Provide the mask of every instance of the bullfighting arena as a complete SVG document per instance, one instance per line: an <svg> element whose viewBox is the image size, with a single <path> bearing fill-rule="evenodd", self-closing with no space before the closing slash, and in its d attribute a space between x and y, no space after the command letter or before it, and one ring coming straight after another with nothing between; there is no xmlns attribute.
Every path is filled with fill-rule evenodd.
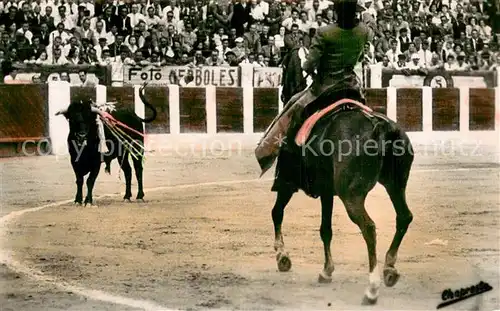
<svg viewBox="0 0 500 311"><path fill-rule="evenodd" d="M498 188L500 180L497 149L478 146L447 152L419 146L408 186L408 203L414 217L400 249L396 266L402 277L392 289L382 285L378 305L362 306L361 301L368 279L368 257L366 247L358 227L350 221L340 200L335 198L332 248L335 270L332 284L318 284L317 279L323 264L323 247L319 234L320 202L305 196L302 192L295 195L285 211L283 227L285 246L294 264L290 272L278 273L273 246L274 236L271 211L276 195L270 190L274 169L259 179L260 171L251 149L210 152L148 153L144 166L145 202L123 202L124 178L115 160L110 175L105 175L103 165L94 190L95 207L72 205L76 187L68 157L49 156L0 159L2 235L0 278L2 310L172 310L228 309L274 310L279 309L342 310L432 310L442 301L441 295L444 290L468 287L483 281L491 285L493 290L446 307L463 310L494 310L499 308L499 201ZM377 254L380 268L395 230L395 212L384 189L377 185L367 198L367 209L377 226ZM134 175L132 187L134 199L137 191Z"/></svg>

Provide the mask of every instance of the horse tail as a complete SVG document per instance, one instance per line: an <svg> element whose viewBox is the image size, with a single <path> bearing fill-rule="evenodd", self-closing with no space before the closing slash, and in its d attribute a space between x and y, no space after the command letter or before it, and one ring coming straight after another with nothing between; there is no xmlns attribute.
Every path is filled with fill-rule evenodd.
<svg viewBox="0 0 500 311"><path fill-rule="evenodd" d="M373 136L378 142L383 158L383 170L386 174L390 172L389 177L393 182L401 187L405 188L409 176L410 170L414 157L414 149L408 136L396 123L384 116L385 117L376 124L373 132Z"/></svg>

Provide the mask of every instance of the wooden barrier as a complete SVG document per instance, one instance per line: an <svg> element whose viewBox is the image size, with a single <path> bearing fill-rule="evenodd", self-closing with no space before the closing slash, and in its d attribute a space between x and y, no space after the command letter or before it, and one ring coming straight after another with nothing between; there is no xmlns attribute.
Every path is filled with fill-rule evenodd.
<svg viewBox="0 0 500 311"><path fill-rule="evenodd" d="M469 99L469 130L474 131L495 130L495 89L485 89L471 88L469 91L470 96Z"/></svg>
<svg viewBox="0 0 500 311"><path fill-rule="evenodd" d="M207 133L207 121L206 98L206 88L180 88L179 93L180 133Z"/></svg>
<svg viewBox="0 0 500 311"><path fill-rule="evenodd" d="M71 87L70 88L70 95L71 101L85 100L90 98L91 99L95 102L97 97L96 90L95 88L91 87L79 87L73 86Z"/></svg>
<svg viewBox="0 0 500 311"><path fill-rule="evenodd" d="M218 133L228 132L229 133L243 133L244 118L243 113L243 88L220 87L216 89L216 129Z"/></svg>
<svg viewBox="0 0 500 311"><path fill-rule="evenodd" d="M47 85L38 85L30 84L28 85L0 85L0 157L15 156L23 155L23 151L30 154L45 152L46 146L37 148L37 143L48 139L48 107L46 98L48 93ZM29 144L23 143L31 141Z"/></svg>
<svg viewBox="0 0 500 311"><path fill-rule="evenodd" d="M169 89L166 87L149 87L145 89L145 97L148 102L155 107L157 111L157 115L156 119L152 122L145 125L145 132L152 134L168 134L171 132L170 127L170 122ZM151 113L147 107L145 111L147 115Z"/></svg>
<svg viewBox="0 0 500 311"><path fill-rule="evenodd" d="M423 131L423 118L422 95L422 89L408 88L397 89L397 121L405 131Z"/></svg>
<svg viewBox="0 0 500 311"><path fill-rule="evenodd" d="M278 89L274 88L253 88L253 110L254 132L264 132L273 120L278 113L279 109L279 93Z"/></svg>
<svg viewBox="0 0 500 311"><path fill-rule="evenodd" d="M123 87L106 87L106 101L111 102L116 102L116 109L128 109L134 112L135 108L135 99L134 88L130 86Z"/></svg>
<svg viewBox="0 0 500 311"><path fill-rule="evenodd" d="M157 110L157 117L155 121L145 125L146 134L165 134L169 135L196 134L248 134L264 132L278 113L280 108L279 97L280 91L276 88L256 88L252 89L221 87L194 88L164 87L146 87L145 97ZM410 88L366 89L367 105L395 120L405 131L435 139L434 133L451 133L460 138L469 135L483 139L485 133L496 133L500 130L498 117L499 111L500 89ZM147 116L151 112L138 101L138 86L85 88L68 86L60 83L52 87L45 85L0 85L0 156L10 156L20 154L19 145L27 140L40 141L49 137L49 121L56 125L50 127L51 143L56 139L61 150L64 146L66 137L67 123L53 116L56 107L65 107L72 100L91 98L96 101L112 101L117 103L117 108L127 108L141 115L143 110ZM47 105L47 98L52 98L52 106ZM37 147L34 142L30 148ZM47 113L52 109L51 116Z"/></svg>
<svg viewBox="0 0 500 311"><path fill-rule="evenodd" d="M433 119L432 128L433 131L458 131L460 128L460 96L459 89L455 89L451 88L447 89L441 88L432 89L432 96L433 100L432 105L432 115Z"/></svg>
<svg viewBox="0 0 500 311"><path fill-rule="evenodd" d="M365 97L367 105L375 111L382 113L386 115L387 115L387 90L385 89L367 89L365 93Z"/></svg>

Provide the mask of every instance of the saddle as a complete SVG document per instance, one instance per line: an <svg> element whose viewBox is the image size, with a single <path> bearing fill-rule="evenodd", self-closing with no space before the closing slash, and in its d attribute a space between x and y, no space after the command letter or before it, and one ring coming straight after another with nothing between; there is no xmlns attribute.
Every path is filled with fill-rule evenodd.
<svg viewBox="0 0 500 311"><path fill-rule="evenodd" d="M327 116L330 117L342 111L354 109L359 109L363 112L369 117L373 112L371 108L356 100L348 98L343 98L316 112L307 118L300 128L295 137L295 142L297 146L301 146L305 144L310 135L312 130L319 120Z"/></svg>

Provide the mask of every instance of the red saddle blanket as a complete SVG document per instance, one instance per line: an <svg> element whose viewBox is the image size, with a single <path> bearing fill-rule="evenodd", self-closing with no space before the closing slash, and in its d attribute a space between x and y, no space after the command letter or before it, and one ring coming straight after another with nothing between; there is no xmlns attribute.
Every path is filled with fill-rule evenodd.
<svg viewBox="0 0 500 311"><path fill-rule="evenodd" d="M295 138L295 142L298 146L302 146L307 140L315 124L324 116L338 108L344 105L356 106L368 112L374 112L371 108L357 101L352 99L346 98L339 100L323 109L316 112L308 118L303 124L299 130Z"/></svg>

